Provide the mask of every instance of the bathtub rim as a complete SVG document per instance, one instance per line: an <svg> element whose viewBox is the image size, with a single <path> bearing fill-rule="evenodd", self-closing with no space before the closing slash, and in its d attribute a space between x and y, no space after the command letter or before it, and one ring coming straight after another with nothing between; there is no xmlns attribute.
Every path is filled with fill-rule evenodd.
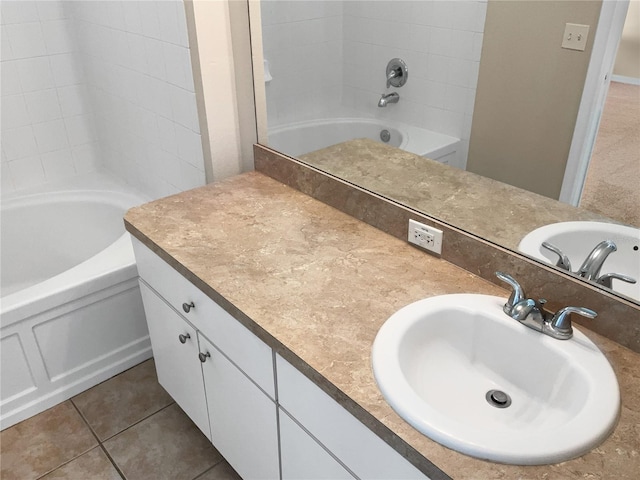
<svg viewBox="0 0 640 480"><path fill-rule="evenodd" d="M382 128L393 128L399 131L403 136L403 140L398 148L420 156L436 159L457 151L460 147L461 139L453 136L417 127L401 122L368 117L328 117L308 120L278 125L268 130L267 135L283 133L298 129L335 123L352 123L359 122L378 126Z"/></svg>
<svg viewBox="0 0 640 480"><path fill-rule="evenodd" d="M124 231L113 243L82 262L54 276L34 285L0 298L0 328L4 328L37 314L72 301L78 297L97 292L113 284L122 282L137 276L137 270L129 233ZM36 190L24 191L22 195L13 193L2 199L2 209L7 208L36 205L46 198L56 197L66 199L77 198L99 200L106 199L111 200L111 204L123 208L123 215L129 208L149 201L144 195L123 184L119 184L111 177L98 174L89 177L92 181L91 189L67 184L48 185L40 191Z"/></svg>

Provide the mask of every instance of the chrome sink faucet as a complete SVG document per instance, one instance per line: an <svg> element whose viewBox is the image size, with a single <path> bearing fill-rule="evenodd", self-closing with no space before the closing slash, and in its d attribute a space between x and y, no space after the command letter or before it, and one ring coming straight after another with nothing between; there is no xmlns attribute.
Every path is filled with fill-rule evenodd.
<svg viewBox="0 0 640 480"><path fill-rule="evenodd" d="M395 92L391 92L393 93L386 94L382 94L380 99L378 103L378 107L385 107L389 104L394 103L398 103L399 99L399 94Z"/></svg>
<svg viewBox="0 0 640 480"><path fill-rule="evenodd" d="M496 272L496 276L501 280L511 286L512 292L509 298L503 307L503 311L512 318L518 321L528 327L560 340L566 340L572 337L573 331L571 323L570 314L574 313L589 318L595 318L598 314L592 310L582 307L565 307L552 314L545 312L543 306L547 301L543 299L537 300L527 298L522 287L512 276L501 272Z"/></svg>
<svg viewBox="0 0 640 480"><path fill-rule="evenodd" d="M608 288L612 288L613 280L620 280L632 284L636 284L636 279L619 273L608 273L600 275L601 270L605 261L611 253L617 251L617 246L612 240L604 240L597 245L589 254L581 266L576 272L572 272L571 264L567 256L556 246L547 242L542 242L542 247L554 253L559 257L556 266L587 280L593 281Z"/></svg>

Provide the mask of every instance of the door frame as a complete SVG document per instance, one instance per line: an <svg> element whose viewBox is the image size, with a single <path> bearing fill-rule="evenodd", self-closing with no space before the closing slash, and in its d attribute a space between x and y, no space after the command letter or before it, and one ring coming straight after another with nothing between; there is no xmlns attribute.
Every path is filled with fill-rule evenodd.
<svg viewBox="0 0 640 480"><path fill-rule="evenodd" d="M573 205L578 206L582 193L608 91L617 51L625 21L630 0L603 0L592 51L581 100L560 194L559 201Z"/></svg>

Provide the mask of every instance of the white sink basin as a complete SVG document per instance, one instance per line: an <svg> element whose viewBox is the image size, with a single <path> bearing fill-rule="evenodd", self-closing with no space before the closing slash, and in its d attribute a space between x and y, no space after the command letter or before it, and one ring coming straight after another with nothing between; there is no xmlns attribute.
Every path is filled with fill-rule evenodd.
<svg viewBox="0 0 640 480"><path fill-rule="evenodd" d="M618 247L617 251L610 254L604 263L600 274L611 273L618 273L629 276L637 280L636 285L614 280L612 289L619 293L640 301L640 229L617 224L597 222L576 221L578 222L564 222L547 225L532 231L523 238L518 246L518 250L538 260L555 265L558 257L554 254L541 246L542 242L546 241L561 249L568 256L574 271L578 269L596 245L605 240L612 240Z"/></svg>
<svg viewBox="0 0 640 480"><path fill-rule="evenodd" d="M428 298L406 306L390 317L380 330L373 345L372 359L375 378L385 399L399 415L420 432L445 446L472 456L504 463L530 465L557 463L583 454L601 443L611 432L617 420L620 401L617 379L607 359L591 341L574 327L574 336L569 340L558 340L526 327L503 313L504 298L484 295L455 294ZM494 389L505 393L512 399L509 407L499 408L487 400L487 393Z"/></svg>

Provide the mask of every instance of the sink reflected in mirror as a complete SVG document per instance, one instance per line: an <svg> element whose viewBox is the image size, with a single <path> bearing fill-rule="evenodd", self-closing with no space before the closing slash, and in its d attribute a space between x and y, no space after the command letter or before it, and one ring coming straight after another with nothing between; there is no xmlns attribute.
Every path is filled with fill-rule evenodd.
<svg viewBox="0 0 640 480"><path fill-rule="evenodd" d="M380 330L373 345L372 359L375 378L385 399L398 414L421 433L450 448L475 457L504 463L527 465L552 464L582 455L600 444L611 432L617 421L620 399L617 379L606 357L578 328L570 340L558 340L526 327L502 312L506 298L472 294L454 294L428 298L406 306L390 317Z"/></svg>
<svg viewBox="0 0 640 480"><path fill-rule="evenodd" d="M601 242L613 242L613 246L602 262L597 278L591 278L592 283L602 279L598 284L640 302L640 229L617 224L598 222L563 222L551 224L535 229L524 237L518 246L518 250L536 259L555 266L561 257L560 253L553 253L556 248L565 255L570 265L568 269L573 273L579 274L580 267ZM630 280L637 281L632 284Z"/></svg>

